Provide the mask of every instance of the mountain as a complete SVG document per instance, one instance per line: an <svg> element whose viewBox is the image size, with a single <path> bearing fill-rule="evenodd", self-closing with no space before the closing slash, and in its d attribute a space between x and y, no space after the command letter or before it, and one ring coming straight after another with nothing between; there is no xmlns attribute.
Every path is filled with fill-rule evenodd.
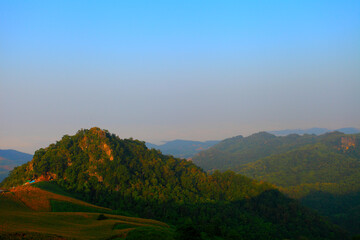
<svg viewBox="0 0 360 240"><path fill-rule="evenodd" d="M265 181L275 185L284 193L290 197L298 199L307 206L313 208L354 233L360 234L360 134L346 134L339 132L331 132L319 136L306 134L302 136L294 134L286 136L277 136L262 132L245 138L241 137L230 138L223 141L193 158L195 163L207 170L223 170L232 169L236 172L261 181Z"/></svg>
<svg viewBox="0 0 360 240"><path fill-rule="evenodd" d="M14 150L1 150L0 148L0 182L6 177L8 176L10 170L11 170L15 167L23 164L31 160L33 156L29 154L21 152Z"/></svg>
<svg viewBox="0 0 360 240"><path fill-rule="evenodd" d="M350 128L342 128L334 130L335 131L341 132L347 134L355 134L360 133L360 130L356 128L348 127Z"/></svg>
<svg viewBox="0 0 360 240"><path fill-rule="evenodd" d="M238 172L257 179L270 182L282 187L290 187L297 186L301 184L328 183L344 183L342 188L338 189L333 189L334 193L341 193L338 191L345 191L360 190L360 182L356 183L355 179L360 179L360 163L360 134L353 135L349 135L338 132L332 132L320 136L316 138L316 143L310 144L282 153L276 153L254 162L242 165L238 168ZM352 189L343 188L346 186ZM352 182L352 184L345 184Z"/></svg>
<svg viewBox="0 0 360 240"><path fill-rule="evenodd" d="M338 132L323 134L317 138L317 143L304 146L284 153L274 154L254 162L240 166L237 170L240 173L258 180L270 182L280 187L281 190L289 196L299 199L306 205L319 211L321 214L329 216L335 222L345 227L353 233L360 233L360 134L349 135Z"/></svg>
<svg viewBox="0 0 360 240"><path fill-rule="evenodd" d="M222 173L217 171L210 175L189 161L164 155L160 151L153 149L148 149L143 142L131 139L121 139L117 136L99 128L79 130L74 136L66 135L59 141L43 149L36 151L32 161L14 169L9 176L0 184L5 188L21 185L32 179L38 184L44 181L50 180L62 189L78 196L88 202L120 211L125 211L140 217L160 220L176 226L175 239L294 239L300 238L317 239L348 239L348 234L340 228L332 224L313 211L301 206L298 202L285 196L269 184L257 181L230 171Z"/></svg>
<svg viewBox="0 0 360 240"><path fill-rule="evenodd" d="M336 131L341 132L347 134L353 134L360 133L360 130L356 128L350 127L348 128L343 128L332 130L325 128L319 128L299 129L290 129L274 131L269 131L267 132L278 136L285 136L291 134L297 134L301 135L306 134L311 134L320 135L329 132Z"/></svg>
<svg viewBox="0 0 360 240"><path fill-rule="evenodd" d="M297 147L316 142L316 136L312 135L306 135L302 136L295 134L282 137L276 137L276 136L266 132L260 132L247 137L238 136L226 139L215 145L207 150L201 152L193 157L192 161L199 166L206 170L217 170L215 169L224 170L233 169L238 166L261 159L272 154L286 152Z"/></svg>
<svg viewBox="0 0 360 240"><path fill-rule="evenodd" d="M201 151L205 150L214 145L218 143L220 141L208 141L202 142L198 141L178 140L172 140L174 141L169 141L164 144L160 145L150 144L152 143L146 143L146 146L151 149L152 148L160 150L163 154L170 155L181 158L191 158L197 153Z"/></svg>

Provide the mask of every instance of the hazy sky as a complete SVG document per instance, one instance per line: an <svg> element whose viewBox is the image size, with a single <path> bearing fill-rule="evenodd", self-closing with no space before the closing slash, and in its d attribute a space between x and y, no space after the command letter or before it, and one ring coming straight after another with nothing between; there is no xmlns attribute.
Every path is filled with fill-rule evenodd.
<svg viewBox="0 0 360 240"><path fill-rule="evenodd" d="M142 140L158 143L162 140L182 139L195 140L222 139L237 135L246 135L263 130L275 130L293 128L323 127L332 129L350 126L360 128L360 1L330 1L264 1L132 1L31 1L1 0L0 5L0 149L12 148L30 153L59 139L65 134L75 134L77 130L94 126L109 130L123 138L133 137Z"/></svg>

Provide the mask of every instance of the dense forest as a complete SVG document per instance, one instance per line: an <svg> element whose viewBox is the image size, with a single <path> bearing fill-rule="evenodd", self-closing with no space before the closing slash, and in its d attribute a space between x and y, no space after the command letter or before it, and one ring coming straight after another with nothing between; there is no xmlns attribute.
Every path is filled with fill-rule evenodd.
<svg viewBox="0 0 360 240"><path fill-rule="evenodd" d="M216 170L229 170L244 164L256 161L260 159L276 153L283 153L296 148L302 146L316 142L317 137L314 135L307 135L301 136L296 134L292 134L284 137L276 137L275 135L265 132L260 132L247 137L238 136L226 139L215 145L207 150L201 152L197 155L193 157L193 162L207 171Z"/></svg>
<svg viewBox="0 0 360 240"><path fill-rule="evenodd" d="M298 202L287 197L267 183L257 181L230 171L208 174L191 162L164 155L159 150L147 149L144 142L131 139L121 139L117 136L99 128L93 128L89 130L81 130L74 136L65 135L61 140L43 149L36 151L32 161L14 169L9 176L1 183L2 187L10 187L23 184L29 180L51 180L68 191L75 193L84 200L137 216L161 220L177 226L180 239L322 239L347 239L347 233L340 228L325 220L315 212L301 206Z"/></svg>
<svg viewBox="0 0 360 240"><path fill-rule="evenodd" d="M246 138L239 137L225 140L212 148L201 153L194 161L208 170L213 168L222 170L226 170L229 166L237 172L260 181L265 181L275 185L284 193L293 198L300 199L303 204L317 210L322 214L330 217L333 221L354 233L360 233L360 143L360 134L344 134L340 132L331 132L319 136L311 135L290 135L283 137L277 137L268 133L255 134ZM222 153L232 159L231 164L221 168L221 157ZM229 163L225 157L224 161Z"/></svg>

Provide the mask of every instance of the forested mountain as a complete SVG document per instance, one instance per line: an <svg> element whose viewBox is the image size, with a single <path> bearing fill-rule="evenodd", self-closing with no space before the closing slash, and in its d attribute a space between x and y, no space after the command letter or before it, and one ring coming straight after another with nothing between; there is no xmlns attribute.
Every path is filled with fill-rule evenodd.
<svg viewBox="0 0 360 240"><path fill-rule="evenodd" d="M207 149L212 146L216 144L221 141L208 141L202 142L198 141L180 140L172 140L174 141L169 141L161 145L157 145L149 143L145 143L148 148L152 148L160 150L163 154L170 155L172 155L179 158L192 158L195 154L199 152Z"/></svg>
<svg viewBox="0 0 360 240"><path fill-rule="evenodd" d="M193 161L206 169L217 169L224 170L231 168L237 172L260 181L265 181L276 185L281 191L294 198L300 199L304 204L317 210L322 214L329 216L335 222L342 225L354 233L360 233L360 140L360 134L349 135L339 132L331 132L319 136L311 135L290 135L277 137L268 133L259 133L245 138L239 137L227 139L195 157Z"/></svg>
<svg viewBox="0 0 360 240"><path fill-rule="evenodd" d="M10 170L11 170L15 167L23 164L31 160L33 156L33 155L9 149L7 150L1 150L0 148L0 182L6 177L8 176Z"/></svg>
<svg viewBox="0 0 360 240"><path fill-rule="evenodd" d="M360 141L360 134L354 135L348 135L337 132L333 132L319 136L316 143L297 148L284 153L274 154L254 162L237 167L237 171L248 176L261 180L270 182L282 187L288 188L301 185L322 184L341 184L342 187L334 188L330 185L325 185L321 188L332 193L343 193L352 192L360 189L360 152L359 139ZM299 197L305 192L293 192L294 196Z"/></svg>
<svg viewBox="0 0 360 240"><path fill-rule="evenodd" d="M283 153L301 146L316 142L316 135L305 135L301 136L296 134L292 134L284 137L276 137L276 136L266 132L260 132L247 137L238 136L226 139L215 145L207 150L201 152L192 159L194 163L206 170L217 170L215 169L224 170L232 169L240 165L255 161L275 153Z"/></svg>
<svg viewBox="0 0 360 240"><path fill-rule="evenodd" d="M304 204L317 210L324 215L330 216L333 221L345 227L355 233L360 233L360 134L350 135L335 132L319 136L317 143L304 146L285 153L275 154L252 163L246 164L237 168L238 172L247 176L260 180L272 183L280 187L281 191L294 198L300 199Z"/></svg>
<svg viewBox="0 0 360 240"><path fill-rule="evenodd" d="M318 239L347 239L347 233L328 222L314 212L299 205L297 201L288 198L268 184L259 182L230 171L222 173L217 171L210 175L203 171L191 162L164 155L160 151L147 149L144 142L131 139L121 139L115 135L97 128L93 128L89 130L81 130L74 136L65 135L62 139L46 148L37 150L32 161L14 169L9 176L2 183L2 187L9 187L22 184L31 179L38 181L53 179L56 184L69 191L81 196L84 200L114 209L130 212L137 216L161 220L176 225L181 233L191 236L182 236L178 239L293 239L299 238Z"/></svg>

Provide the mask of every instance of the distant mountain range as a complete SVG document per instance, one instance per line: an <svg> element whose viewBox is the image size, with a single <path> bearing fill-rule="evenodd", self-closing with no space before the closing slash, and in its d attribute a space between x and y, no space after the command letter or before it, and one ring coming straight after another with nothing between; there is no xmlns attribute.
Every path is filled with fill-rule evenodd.
<svg viewBox="0 0 360 240"><path fill-rule="evenodd" d="M198 153L202 151L206 150L222 141L218 140L206 141L203 142L199 141L183 140L174 140L165 142L164 144L158 145L151 143L147 142L146 145L149 149L158 149L164 154L168 155L172 155L176 157L188 159L194 157ZM333 130L325 128L320 128L298 129L292 129L273 131L267 131L267 132L277 136L286 136L290 134L297 134L301 135L306 134L311 134L320 135L328 132L337 131L347 134L353 134L360 133L359 129L351 127L347 128L342 128Z"/></svg>
<svg viewBox="0 0 360 240"><path fill-rule="evenodd" d="M297 134L301 135L306 134L311 134L320 135L329 132L336 131L341 132L347 134L353 134L360 133L360 130L356 128L350 127L346 128L342 128L333 130L325 128L319 128L299 129L290 129L274 131L266 131L269 133L273 134L277 136L285 136L291 134Z"/></svg>
<svg viewBox="0 0 360 240"><path fill-rule="evenodd" d="M21 152L14 150L9 149L7 150L0 150L0 182L6 177L7 177L9 173L14 167L19 166L31 160L33 156L33 155Z"/></svg>
<svg viewBox="0 0 360 240"><path fill-rule="evenodd" d="M174 141L169 141L164 144L160 145L156 145L151 143L146 143L146 146L150 149L156 149L160 150L163 154L170 155L181 158L190 158L194 156L195 154L199 152L207 149L212 146L216 144L221 141L214 140L212 141L207 141L203 142L199 141L179 140L172 140Z"/></svg>

